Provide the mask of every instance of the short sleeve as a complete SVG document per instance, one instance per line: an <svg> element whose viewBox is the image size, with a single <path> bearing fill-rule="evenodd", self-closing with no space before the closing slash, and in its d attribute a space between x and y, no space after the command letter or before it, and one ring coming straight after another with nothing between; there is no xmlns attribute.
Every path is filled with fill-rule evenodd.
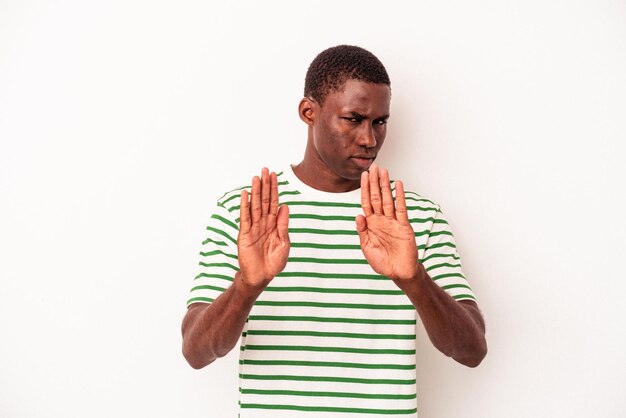
<svg viewBox="0 0 626 418"><path fill-rule="evenodd" d="M476 300L475 296L462 271L461 259L458 253L452 232L448 223L444 218L441 209L437 206L431 229L429 232L423 257L421 261L432 280L436 282L440 287L456 300Z"/></svg>
<svg viewBox="0 0 626 418"><path fill-rule="evenodd" d="M239 228L237 221L222 203L218 203L214 212L209 220L206 230L206 236L202 243L199 254L199 273L194 279L186 306L197 302L206 303L211 303L225 290L232 284L235 274L239 270L237 256L237 240Z"/></svg>

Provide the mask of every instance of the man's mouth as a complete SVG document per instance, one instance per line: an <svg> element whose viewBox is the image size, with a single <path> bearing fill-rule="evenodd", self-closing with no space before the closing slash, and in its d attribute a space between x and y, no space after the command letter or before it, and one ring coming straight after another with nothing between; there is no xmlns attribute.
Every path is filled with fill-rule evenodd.
<svg viewBox="0 0 626 418"><path fill-rule="evenodd" d="M372 164L375 158L374 156L354 156L350 158L353 161L360 167L366 169Z"/></svg>

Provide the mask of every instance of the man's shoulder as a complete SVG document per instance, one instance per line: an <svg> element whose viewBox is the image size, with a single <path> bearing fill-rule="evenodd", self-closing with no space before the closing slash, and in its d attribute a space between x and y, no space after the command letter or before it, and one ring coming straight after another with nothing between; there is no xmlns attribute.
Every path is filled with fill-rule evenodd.
<svg viewBox="0 0 626 418"><path fill-rule="evenodd" d="M233 186L235 187L230 188L217 199L217 205L225 208L230 211L232 211L239 208L240 202L240 197L243 190L251 191L251 187L253 176L261 176L261 168L259 168L257 172L251 173L246 177L250 180L244 181L240 181L238 185ZM278 184L279 190L285 183L283 180L284 169L276 170L277 169L272 170L270 167L270 172L276 172L278 179Z"/></svg>
<svg viewBox="0 0 626 418"><path fill-rule="evenodd" d="M217 200L217 205L230 209L235 206L239 206L240 202L239 198L243 190L247 190L249 192L251 188L251 184L245 184L230 189L221 195Z"/></svg>
<svg viewBox="0 0 626 418"><path fill-rule="evenodd" d="M441 210L439 204L438 204L429 198L423 195L413 191L405 189L405 198L408 211L415 210L427 211L432 210L438 212ZM395 183L392 187L395 195Z"/></svg>

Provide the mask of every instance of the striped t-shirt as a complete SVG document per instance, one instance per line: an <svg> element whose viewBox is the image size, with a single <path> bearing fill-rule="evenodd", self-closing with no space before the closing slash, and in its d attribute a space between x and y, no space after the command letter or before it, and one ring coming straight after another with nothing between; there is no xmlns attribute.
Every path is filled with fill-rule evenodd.
<svg viewBox="0 0 626 418"><path fill-rule="evenodd" d="M289 233L291 245L287 266L270 283L255 303L242 334L240 357L240 417L245 418L390 416L417 417L416 384L416 311L407 297L391 280L374 272L361 251L354 218L362 213L359 189L344 193L330 193L316 190L302 183L294 174L290 166L278 175L279 203L289 205ZM449 226L443 217L439 206L415 193L406 191L406 198L410 222L415 234L419 258L434 281L456 300L475 298L461 270L461 264ZM194 281L188 304L199 302L210 303L229 287L238 268L236 239L238 235L240 193L245 188L238 188L221 197L207 227L207 238L203 241L199 273Z"/></svg>

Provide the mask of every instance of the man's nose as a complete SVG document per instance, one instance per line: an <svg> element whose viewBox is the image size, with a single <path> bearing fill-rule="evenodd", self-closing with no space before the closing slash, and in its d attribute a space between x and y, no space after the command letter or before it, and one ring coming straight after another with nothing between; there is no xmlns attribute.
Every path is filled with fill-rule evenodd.
<svg viewBox="0 0 626 418"><path fill-rule="evenodd" d="M359 133L358 144L367 148L372 148L376 146L377 142L374 130L372 125L368 124L364 124L362 129Z"/></svg>

